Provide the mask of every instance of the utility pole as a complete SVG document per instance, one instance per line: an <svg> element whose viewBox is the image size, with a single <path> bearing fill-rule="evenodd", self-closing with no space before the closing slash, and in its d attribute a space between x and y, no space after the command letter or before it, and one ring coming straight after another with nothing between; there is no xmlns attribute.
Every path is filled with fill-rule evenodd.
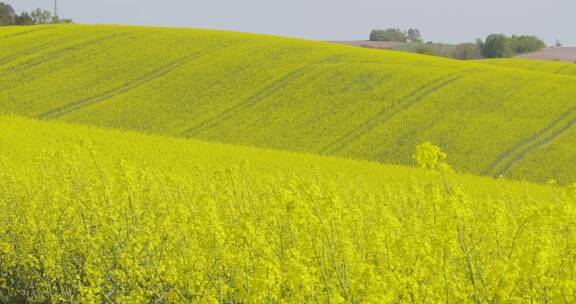
<svg viewBox="0 0 576 304"><path fill-rule="evenodd" d="M57 17L58 17L58 7L57 0L54 0L54 16Z"/></svg>

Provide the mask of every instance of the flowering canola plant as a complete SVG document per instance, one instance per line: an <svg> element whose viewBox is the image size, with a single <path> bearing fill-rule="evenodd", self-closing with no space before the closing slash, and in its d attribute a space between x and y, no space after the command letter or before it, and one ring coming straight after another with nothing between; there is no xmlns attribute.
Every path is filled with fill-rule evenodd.
<svg viewBox="0 0 576 304"><path fill-rule="evenodd" d="M0 275L0 302L139 303L413 303L479 303L574 302L576 283L573 253L576 248L576 186L562 188L446 173L451 185L447 192L437 172L318 156L254 149L55 123L38 122L20 118L0 117ZM431 144L424 144L416 154L427 163L446 163L443 153Z"/></svg>

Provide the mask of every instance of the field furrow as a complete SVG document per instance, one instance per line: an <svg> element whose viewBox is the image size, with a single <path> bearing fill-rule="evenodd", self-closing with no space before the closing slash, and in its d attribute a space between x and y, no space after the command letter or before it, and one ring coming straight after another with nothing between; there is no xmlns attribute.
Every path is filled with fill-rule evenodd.
<svg viewBox="0 0 576 304"><path fill-rule="evenodd" d="M458 72L447 75L434 80L426 84L412 92L407 96L402 98L383 109L371 118L320 150L319 153L324 154L334 154L339 152L351 143L368 133L378 126L384 123L398 114L416 105L427 96L443 88L460 79L473 71L465 71L463 72Z"/></svg>
<svg viewBox="0 0 576 304"><path fill-rule="evenodd" d="M0 72L0 78L10 74L22 72L40 65L48 63L50 61L62 56L65 56L67 52L75 51L92 46L97 45L111 39L119 38L128 34L113 34L79 43L61 48L49 53L30 60L6 69Z"/></svg>
<svg viewBox="0 0 576 304"><path fill-rule="evenodd" d="M566 65L559 67L555 72L554 70L554 74L563 74L561 73L571 67L573 66L567 64Z"/></svg>
<svg viewBox="0 0 576 304"><path fill-rule="evenodd" d="M188 136L192 136L196 135L204 130L209 129L215 126L219 123L255 105L260 101L270 96L280 90L289 83L297 78L307 71L310 70L319 65L337 61L340 56L331 56L321 60L307 64L294 70L280 78L240 103L237 104L229 108L217 115L202 122L195 126L184 131L181 135Z"/></svg>
<svg viewBox="0 0 576 304"><path fill-rule="evenodd" d="M547 144L561 135L576 124L576 108L573 108L563 114L540 131L523 140L501 154L491 163L489 167L485 168L481 173L486 175L499 176L505 174L513 165L528 153L533 151L539 147Z"/></svg>
<svg viewBox="0 0 576 304"><path fill-rule="evenodd" d="M56 28L55 26L45 26L43 27L37 27L27 30L23 30L16 33L0 36L0 39L5 39L23 36L29 34L35 33L37 32L44 31Z"/></svg>
<svg viewBox="0 0 576 304"><path fill-rule="evenodd" d="M4 57L5 58L0 58L0 66L30 55L54 48L55 45L62 43L66 43L78 39L75 37L67 37L56 40L48 42L31 48L20 51L12 55Z"/></svg>
<svg viewBox="0 0 576 304"><path fill-rule="evenodd" d="M133 81L119 87L107 91L102 94L85 99L77 101L55 108L43 113L38 116L39 119L52 119L80 109L87 106L104 101L117 96L123 94L157 79L162 77L170 72L191 62L199 59L210 53L203 52L202 53L189 55L149 73ZM213 49L208 52L214 52L217 50ZM223 49L227 47L224 46L218 49Z"/></svg>

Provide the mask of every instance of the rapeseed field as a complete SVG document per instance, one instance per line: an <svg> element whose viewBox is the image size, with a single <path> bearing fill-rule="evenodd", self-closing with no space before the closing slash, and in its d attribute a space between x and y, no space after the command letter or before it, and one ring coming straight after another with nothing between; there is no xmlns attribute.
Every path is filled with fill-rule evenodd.
<svg viewBox="0 0 576 304"><path fill-rule="evenodd" d="M103 25L0 26L0 303L576 303L576 292L576 77L571 64L505 59L466 62L391 51L364 49L323 42L223 31Z"/></svg>
<svg viewBox="0 0 576 304"><path fill-rule="evenodd" d="M412 165L411 153L414 147L426 140L442 147L451 157L452 166L459 172L542 182L554 179L564 186L576 179L576 164L573 160L576 140L576 78L494 66L479 62L466 62L398 52L357 48L329 43L223 31L100 25L48 25L33 27L0 27L0 113L10 113L48 120L58 120L158 134L274 149L315 153L394 164ZM570 72L570 65L529 61L553 72ZM527 61L497 61L509 67Z"/></svg>
<svg viewBox="0 0 576 304"><path fill-rule="evenodd" d="M576 186L560 187L457 174L450 167L451 156L430 143L419 145L410 156L420 169L296 153L265 150L50 122L41 122L3 115L0 119L0 211L0 301L8 303L28 302L111 303L421 303L520 303L533 302L570 303L576 301L573 253L576 248Z"/></svg>

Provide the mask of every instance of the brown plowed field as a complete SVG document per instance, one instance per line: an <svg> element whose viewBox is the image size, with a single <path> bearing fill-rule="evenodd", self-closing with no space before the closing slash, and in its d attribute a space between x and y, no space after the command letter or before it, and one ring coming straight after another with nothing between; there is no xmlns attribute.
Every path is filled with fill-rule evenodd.
<svg viewBox="0 0 576 304"><path fill-rule="evenodd" d="M347 45L354 46L372 48L387 48L403 44L402 42L392 41L371 41L357 40L355 41L328 41L330 42Z"/></svg>
<svg viewBox="0 0 576 304"><path fill-rule="evenodd" d="M572 62L576 62L576 47L556 47L554 48L547 48L541 51L532 53L528 53L516 56L516 58L533 59L542 60L557 61Z"/></svg>

